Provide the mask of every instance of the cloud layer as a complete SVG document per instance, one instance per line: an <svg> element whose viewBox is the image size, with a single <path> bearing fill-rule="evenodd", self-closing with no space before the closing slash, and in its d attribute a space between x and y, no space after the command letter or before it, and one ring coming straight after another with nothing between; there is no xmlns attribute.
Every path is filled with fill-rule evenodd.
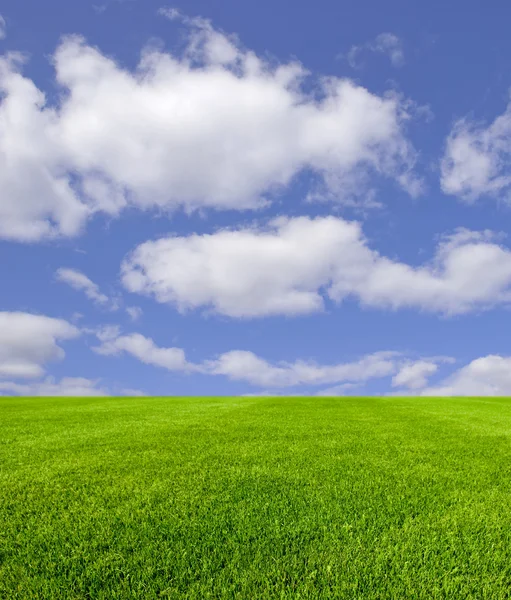
<svg viewBox="0 0 511 600"><path fill-rule="evenodd" d="M412 359L400 352L386 351L365 355L355 361L326 365L300 360L289 362L283 361L273 364L249 351L233 350L197 364L187 361L184 349L159 347L153 340L138 333L122 335L116 325L88 331L97 337L100 344L92 349L100 355L113 356L128 354L143 363L175 372L220 376L268 389L297 388L305 386L334 385L329 388L317 391L315 395L342 395L348 390L372 379L391 377L392 387L399 388L397 394L410 393L425 396L500 396L511 395L511 357L490 355L476 359L433 386L428 386L428 381L437 372L439 363L451 363L455 360L446 356ZM112 391L93 380L77 377L66 377L58 381L52 378L26 383L11 380L22 379L37 379L44 375L44 367L49 361L63 358L64 352L57 342L75 338L81 333L66 321L27 313L4 313L0 314L0 393L27 395L65 396L110 395ZM142 395L139 390L120 390L119 395Z"/></svg>
<svg viewBox="0 0 511 600"><path fill-rule="evenodd" d="M304 385L318 385L343 382L365 382L373 378L385 377L395 372L396 368L396 359L399 353L389 352L380 352L366 356L354 362L331 365L319 365L313 362L299 361L292 363L282 363L273 365L249 351L235 350L223 354L215 360L206 362L203 369L207 373L217 375L223 375L234 381L244 381L254 385L265 387L290 387Z"/></svg>
<svg viewBox="0 0 511 600"><path fill-rule="evenodd" d="M281 388L337 384L336 390L346 389L351 385L394 375L395 386L414 388L425 386L429 376L435 372L437 363L447 361L446 357L434 357L428 360L413 361L398 352L390 351L377 352L362 357L355 361L320 366L317 362L300 360L292 362L282 361L276 364L272 364L252 352L244 350L234 350L223 353L213 359L196 364L189 362L181 348L166 348L157 346L153 340L138 333L121 335L118 326L108 326L97 330L91 330L101 343L92 349L99 354L109 356L118 356L125 353L144 363L173 371L188 373L194 372L212 376L223 376L233 381L241 381L257 386L271 388ZM327 392L333 394L333 388Z"/></svg>
<svg viewBox="0 0 511 600"><path fill-rule="evenodd" d="M417 154L407 135L407 125L417 111L412 102L393 92L376 94L347 78L312 76L300 62L278 62L245 49L237 38L217 30L206 19L185 17L173 8L159 12L187 28L184 51L170 54L154 41L142 49L137 66L131 70L78 35L63 36L50 60L55 74L47 84L53 99L25 74L26 56L14 51L0 56L0 239L31 242L79 235L95 214L116 217L129 208L170 216L174 211L257 210L268 206L298 182L303 203L316 199L367 207L374 203L375 181L387 180L416 197L423 187L414 170ZM328 306L353 299L362 307L390 310L410 309L449 316L509 306L511 295L511 250L497 233L460 228L440 239L427 262L411 265L377 251L359 223L334 216L314 217L281 217L204 234L174 235L141 243L121 263L121 282L127 292L145 295L182 313L197 311L241 319L305 315L326 311ZM95 334L99 343L92 349L100 356L126 356L170 372L214 376L275 390L324 386L317 394L341 394L372 379L387 378L394 392L428 395L511 395L511 357L490 355L477 358L437 382L447 357L414 358L398 352L375 352L350 361L321 364L305 360L271 362L246 349L235 349L193 364L180 347L163 347L140 333L121 334L118 327L79 330L68 321L25 312L0 312L0 392L33 395L107 395L113 390L101 381L78 377L46 378L47 364L64 357L64 344L86 331ZM442 191L470 203L485 196L509 203L511 187L511 101L502 114L489 124L467 118L456 121L449 135L440 164ZM105 295L94 281L76 269L60 268L55 278L83 293L96 305L114 310L121 306L116 298ZM394 67L405 63L401 39L389 32L351 50L347 58L354 67L362 52L386 54ZM126 314L134 323L143 313L138 306L126 306ZM0 40L6 36L6 22L0 14Z"/></svg>

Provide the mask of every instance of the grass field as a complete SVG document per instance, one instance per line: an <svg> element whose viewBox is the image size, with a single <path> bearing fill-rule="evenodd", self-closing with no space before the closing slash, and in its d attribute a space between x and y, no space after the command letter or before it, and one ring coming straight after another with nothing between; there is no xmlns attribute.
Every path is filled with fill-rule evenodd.
<svg viewBox="0 0 511 600"><path fill-rule="evenodd" d="M327 398L0 398L0 599L89 599L224 598L228 599L303 598L411 599L511 599L511 401L507 399Z"/></svg>

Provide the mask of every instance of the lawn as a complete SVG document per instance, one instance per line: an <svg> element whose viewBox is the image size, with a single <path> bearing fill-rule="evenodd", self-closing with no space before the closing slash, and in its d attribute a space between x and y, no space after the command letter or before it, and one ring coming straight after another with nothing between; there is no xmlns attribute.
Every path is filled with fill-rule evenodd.
<svg viewBox="0 0 511 600"><path fill-rule="evenodd" d="M503 398L348 398L0 398L0 599L90 599L317 599L511 599L511 400Z"/></svg>

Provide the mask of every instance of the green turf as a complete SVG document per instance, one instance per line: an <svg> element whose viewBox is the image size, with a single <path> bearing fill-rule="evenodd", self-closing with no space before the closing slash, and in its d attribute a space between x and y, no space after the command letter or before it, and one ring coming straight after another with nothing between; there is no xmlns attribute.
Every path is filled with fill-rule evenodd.
<svg viewBox="0 0 511 600"><path fill-rule="evenodd" d="M511 599L511 401L507 399L345 398L134 398L52 399L0 398L0 599L78 599L233 598L246 599L285 598L434 599Z"/></svg>

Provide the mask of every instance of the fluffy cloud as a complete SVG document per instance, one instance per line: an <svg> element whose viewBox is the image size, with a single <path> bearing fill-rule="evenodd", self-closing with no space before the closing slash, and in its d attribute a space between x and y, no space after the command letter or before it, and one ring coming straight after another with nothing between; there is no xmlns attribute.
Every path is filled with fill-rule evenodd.
<svg viewBox="0 0 511 600"><path fill-rule="evenodd" d="M13 54L0 59L0 237L24 241L32 241L57 235L74 235L78 233L90 210L78 197L72 187L70 176L66 171L68 162L65 149L60 142L58 113L54 109L46 108L44 95L34 84L19 73L22 60L20 55Z"/></svg>
<svg viewBox="0 0 511 600"><path fill-rule="evenodd" d="M312 220L301 218L274 222L267 230L245 229L234 231L221 231L213 235L174 237L144 243L123 263L121 280L129 291L153 295L158 301L174 304L181 310L211 305L216 312L236 317L307 313L320 310L324 302L318 290L332 278L335 263L344 252L357 247L358 227L333 218Z"/></svg>
<svg viewBox="0 0 511 600"><path fill-rule="evenodd" d="M429 396L511 396L511 357L495 355L489 355L474 360L454 373L436 386L423 389L420 395Z"/></svg>
<svg viewBox="0 0 511 600"><path fill-rule="evenodd" d="M89 299L100 305L105 305L110 303L109 297L101 293L98 286L85 275L79 271L68 268L59 268L56 273L56 278L60 281L66 283L76 290L83 291Z"/></svg>
<svg viewBox="0 0 511 600"><path fill-rule="evenodd" d="M398 373L392 378L392 387L405 387L414 390L423 388L427 385L428 379L431 376L438 370L438 366L435 362L427 361L417 361L414 363L406 364L402 366Z"/></svg>
<svg viewBox="0 0 511 600"><path fill-rule="evenodd" d="M71 339L79 336L79 330L66 321L43 316L19 312L0 312L0 377L21 378L32 378L39 377L44 374L44 366L48 361L62 359L65 354L62 348L58 345L58 341Z"/></svg>
<svg viewBox="0 0 511 600"><path fill-rule="evenodd" d="M53 56L57 84L61 91L59 103L50 107L44 93L22 74L23 57L11 53L0 60L0 237L26 241L78 234L89 216L99 211L116 216L126 205L171 210L178 208L253 209L265 205L280 188L288 185L297 173L308 168L323 182L325 192L362 196L367 189L363 184L369 172L390 177L414 194L419 187L411 172L416 155L402 131L409 116L405 103L395 95L377 96L349 80L331 77L318 80L313 92L305 91L306 70L297 62L275 66L240 46L235 39L214 30L206 20L188 19L190 34L187 50L178 57L147 46L135 71L129 72L76 35L64 39Z"/></svg>
<svg viewBox="0 0 511 600"><path fill-rule="evenodd" d="M401 41L395 34L386 32L378 35L374 40L363 45L356 45L351 48L347 56L348 62L353 68L357 68L359 64L358 60L361 54L365 51L369 51L386 54L394 67L401 67L404 63L404 54Z"/></svg>
<svg viewBox="0 0 511 600"><path fill-rule="evenodd" d="M457 122L447 140L445 153L441 165L441 183L442 189L445 193L455 195L467 201L473 201L480 197L485 195L503 199L509 202L511 182L511 102L503 114L487 127L464 119Z"/></svg>
<svg viewBox="0 0 511 600"><path fill-rule="evenodd" d="M194 369L194 366L187 362L184 351L179 348L160 348L150 339L140 334L136 333L125 335L119 335L118 328L113 327L109 328L105 328L97 334L102 344L92 349L99 354L110 356L114 356L126 353L131 355L144 363L164 368L173 371L186 371Z"/></svg>
<svg viewBox="0 0 511 600"><path fill-rule="evenodd" d="M324 294L339 303L348 296L356 297L363 305L396 309L407 307L452 315L510 302L511 296L511 252L497 243L491 232L473 232L461 229L441 241L431 262L416 267L384 257L369 247L359 224L334 217L316 218L277 218L266 227L219 231L213 234L182 237L175 236L147 242L137 247L122 265L122 282L129 291L152 296L159 302L171 304L181 311L199 308L210 308L215 312L233 317L259 317L269 315L298 315L324 310Z"/></svg>

